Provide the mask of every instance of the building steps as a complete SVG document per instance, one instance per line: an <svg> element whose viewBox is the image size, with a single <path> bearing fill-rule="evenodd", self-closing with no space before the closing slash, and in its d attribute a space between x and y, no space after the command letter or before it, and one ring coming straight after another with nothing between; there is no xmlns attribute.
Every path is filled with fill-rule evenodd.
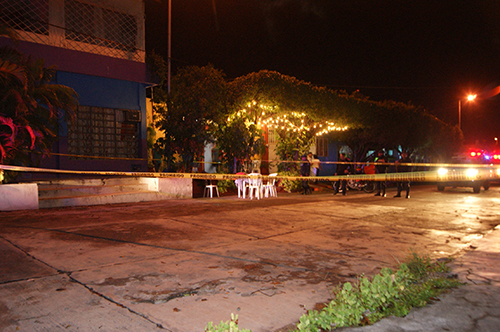
<svg viewBox="0 0 500 332"><path fill-rule="evenodd" d="M38 182L38 190L39 208L52 208L72 206L82 206L137 202L165 200L179 197L173 194L158 191L157 179L151 178L143 178L127 177L125 178L93 179L63 180L55 180Z"/></svg>

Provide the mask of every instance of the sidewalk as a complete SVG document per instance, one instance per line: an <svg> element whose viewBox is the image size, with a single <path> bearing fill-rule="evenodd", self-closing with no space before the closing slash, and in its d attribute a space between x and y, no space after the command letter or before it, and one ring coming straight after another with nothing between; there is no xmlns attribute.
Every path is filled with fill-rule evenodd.
<svg viewBox="0 0 500 332"><path fill-rule="evenodd" d="M480 239L473 241L470 251L453 262L450 267L466 285L441 296L439 301L422 308L413 309L405 318L390 317L370 326L338 329L337 331L348 332L413 332L464 331L493 332L500 331L500 227L498 226L491 233Z"/></svg>

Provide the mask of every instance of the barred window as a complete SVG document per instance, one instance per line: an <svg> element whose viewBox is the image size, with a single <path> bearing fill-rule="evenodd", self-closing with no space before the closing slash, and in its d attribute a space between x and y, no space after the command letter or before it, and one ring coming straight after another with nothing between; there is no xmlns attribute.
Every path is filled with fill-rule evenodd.
<svg viewBox="0 0 500 332"><path fill-rule="evenodd" d="M319 156L324 157L328 157L328 139L324 137L316 137L316 150L317 150L316 154Z"/></svg>
<svg viewBox="0 0 500 332"><path fill-rule="evenodd" d="M94 44L99 42L98 40L92 36L98 35L96 33L97 26L95 23L94 10L94 6L76 1L67 1L65 5L65 14L66 36L67 39L77 41L86 42Z"/></svg>
<svg viewBox="0 0 500 332"><path fill-rule="evenodd" d="M139 158L139 133L140 111L136 111L84 106L79 106L75 119L68 125L68 153L78 155L129 158Z"/></svg>
<svg viewBox="0 0 500 332"><path fill-rule="evenodd" d="M87 4L74 0L66 0L65 5L66 39L96 45L123 50L133 51L136 47L136 38L138 31L136 19L134 16Z"/></svg>
<svg viewBox="0 0 500 332"><path fill-rule="evenodd" d="M49 7L48 0L18 0L14 1L10 0L0 0L0 22L4 22L8 26L14 29L44 35L49 35Z"/></svg>
<svg viewBox="0 0 500 332"><path fill-rule="evenodd" d="M269 144L273 144L276 143L276 138L277 134L275 129L269 127L268 130L268 142Z"/></svg>
<svg viewBox="0 0 500 332"><path fill-rule="evenodd" d="M20 40L26 41L119 58L143 62L145 61L145 52L139 48L144 48L144 22L139 2L129 2L119 10L108 7L114 3L119 3L120 0L99 1L95 4L85 0L0 0L0 23L17 30Z"/></svg>
<svg viewBox="0 0 500 332"><path fill-rule="evenodd" d="M136 45L136 37L138 32L136 20L134 16L103 9L104 37L107 40L114 42L108 46L124 50L134 50Z"/></svg>

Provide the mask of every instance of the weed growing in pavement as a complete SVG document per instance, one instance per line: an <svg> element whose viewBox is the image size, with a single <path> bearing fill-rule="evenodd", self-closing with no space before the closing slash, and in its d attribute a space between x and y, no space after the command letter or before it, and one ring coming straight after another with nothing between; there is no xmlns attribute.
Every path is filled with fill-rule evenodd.
<svg viewBox="0 0 500 332"><path fill-rule="evenodd" d="M391 269L384 269L370 280L362 275L355 284L347 283L334 291L335 298L328 305L320 311L311 311L300 318L296 331L303 332L307 331L313 332L328 331L341 327L372 324L385 317L393 315L398 317L407 315L412 307L421 307L434 300L446 290L457 287L462 284L457 279L449 278L445 273L450 271L444 262L438 262L432 263L428 256L420 256L414 252L410 252L405 263L400 265L397 271L393 273Z"/></svg>
<svg viewBox="0 0 500 332"><path fill-rule="evenodd" d="M420 256L414 252L410 252L405 262L400 265L397 271L385 268L371 279L361 275L355 283L346 283L333 289L334 299L320 311L312 310L302 316L298 322L296 332L316 332L329 331L341 327L365 325L372 324L385 317L393 315L401 317L407 315L412 307L421 307L437 299L438 296L447 290L460 286L462 282L445 274L450 271L445 262L432 262L428 256ZM231 321L214 327L210 322L205 332L237 332L250 330L238 330L236 318L232 316Z"/></svg>
<svg viewBox="0 0 500 332"><path fill-rule="evenodd" d="M208 323L205 329L205 332L251 332L250 330L246 329L240 329L237 324L238 324L238 316L233 314L231 314L231 320L226 322L222 322L218 325L214 326L212 322Z"/></svg>

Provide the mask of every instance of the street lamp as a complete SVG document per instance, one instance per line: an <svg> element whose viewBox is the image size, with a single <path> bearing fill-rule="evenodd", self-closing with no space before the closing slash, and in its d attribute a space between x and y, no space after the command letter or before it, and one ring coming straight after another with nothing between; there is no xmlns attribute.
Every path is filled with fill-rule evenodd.
<svg viewBox="0 0 500 332"><path fill-rule="evenodd" d="M167 93L170 94L171 78L171 0L169 0L168 3L168 34L167 55Z"/></svg>
<svg viewBox="0 0 500 332"><path fill-rule="evenodd" d="M459 124L459 128L461 131L461 99L459 99L458 102L458 108ZM467 101L471 101L475 99L477 95L468 95L466 99Z"/></svg>

